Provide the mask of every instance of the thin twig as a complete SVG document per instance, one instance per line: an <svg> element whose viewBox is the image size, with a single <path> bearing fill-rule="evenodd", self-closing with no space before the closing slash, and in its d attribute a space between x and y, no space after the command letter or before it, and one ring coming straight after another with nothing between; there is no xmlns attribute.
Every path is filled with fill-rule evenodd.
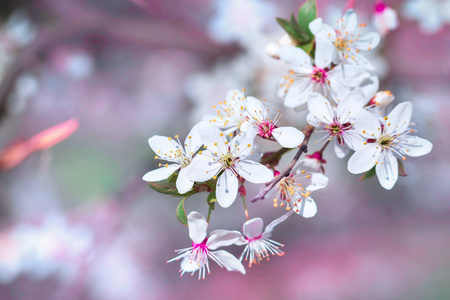
<svg viewBox="0 0 450 300"><path fill-rule="evenodd" d="M307 153L307 145L314 128L312 125L308 125L301 131L305 134L305 138L303 142L299 147L299 149L293 159L285 169L277 176L268 183L267 183L265 188L256 196L250 201L253 203L264 198L267 193L283 178L289 175L290 172L293 168L299 159L302 153Z"/></svg>

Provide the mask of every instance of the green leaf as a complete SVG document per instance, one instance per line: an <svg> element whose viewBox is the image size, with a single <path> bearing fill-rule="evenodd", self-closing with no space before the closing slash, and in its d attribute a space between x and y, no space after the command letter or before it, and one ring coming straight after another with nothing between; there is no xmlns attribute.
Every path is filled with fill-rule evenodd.
<svg viewBox="0 0 450 300"><path fill-rule="evenodd" d="M292 26L291 22L280 18L276 18L276 20L281 27L295 40L296 40L296 34L295 30Z"/></svg>
<svg viewBox="0 0 450 300"><path fill-rule="evenodd" d="M408 173L406 173L403 163L401 159L397 159L398 161L398 166L399 176L403 176L403 177L408 175Z"/></svg>
<svg viewBox="0 0 450 300"><path fill-rule="evenodd" d="M306 33L310 38L311 41L314 37L309 28L309 23L318 17L317 16L316 0L307 0L302 6L299 11L298 14L298 22L299 26L302 30L302 32Z"/></svg>
<svg viewBox="0 0 450 300"><path fill-rule="evenodd" d="M211 210L214 210L215 206L215 202L217 202L217 197L216 199L215 191L210 192L207 198L207 202Z"/></svg>
<svg viewBox="0 0 450 300"><path fill-rule="evenodd" d="M179 222L184 225L188 227L188 223L186 214L185 210L184 205L185 200L189 197L189 195L182 198L176 209L176 216Z"/></svg>
<svg viewBox="0 0 450 300"><path fill-rule="evenodd" d="M372 177L376 174L375 167L373 167L373 168L363 174L359 179L360 180L364 180L368 179Z"/></svg>
<svg viewBox="0 0 450 300"><path fill-rule="evenodd" d="M180 194L177 189L176 186L176 182L178 175L179 174L174 173L166 180L161 181L157 182L148 182L149 186L154 190L158 192L163 194L172 195L178 197L183 197L190 193L192 193L196 190L192 189L184 194Z"/></svg>

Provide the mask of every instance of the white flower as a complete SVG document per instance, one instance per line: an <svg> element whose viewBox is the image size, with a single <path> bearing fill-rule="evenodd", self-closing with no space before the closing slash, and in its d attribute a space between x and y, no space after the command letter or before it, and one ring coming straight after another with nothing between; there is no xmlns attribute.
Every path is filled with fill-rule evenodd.
<svg viewBox="0 0 450 300"><path fill-rule="evenodd" d="M397 28L398 24L398 19L397 12L392 8L387 6L382 2L378 2L375 7L374 16L373 14L372 22L375 28L380 35L384 36L391 31Z"/></svg>
<svg viewBox="0 0 450 300"><path fill-rule="evenodd" d="M159 164L160 168L149 172L143 176L142 180L152 182L164 180L177 171L180 170L176 183L177 190L181 194L188 192L193 187L194 181L187 176L187 167L191 162L194 155L202 145L198 130L199 123L193 127L185 140L184 147L181 144L177 136L175 135L176 141L170 137L156 135L150 138L148 142L151 148L157 155L154 159L160 159L172 162L172 164Z"/></svg>
<svg viewBox="0 0 450 300"><path fill-rule="evenodd" d="M293 212L289 211L279 218L273 221L267 226L263 233L263 220L260 218L254 218L244 223L243 228L243 235L236 243L236 245L246 245L244 250L240 257L240 261L244 260L249 262L249 268L255 263L259 265L261 260L265 258L268 260L270 255L275 255L281 256L285 254L279 248L285 246L271 239L270 239L273 229L279 224L287 219Z"/></svg>
<svg viewBox="0 0 450 300"><path fill-rule="evenodd" d="M410 18L418 20L420 28L426 33L431 34L438 32L446 23L450 23L450 1L434 0L409 0L404 2L404 15Z"/></svg>
<svg viewBox="0 0 450 300"><path fill-rule="evenodd" d="M302 132L295 128L290 126L286 127L279 127L276 125L282 115L277 114L277 115L272 121L268 116L269 110L263 102L253 97L247 97L247 114L248 122L244 123L242 130L245 131L250 125L257 131L258 135L265 139L269 139L274 138L282 147L289 148L294 148L299 146L303 141L305 136Z"/></svg>
<svg viewBox="0 0 450 300"><path fill-rule="evenodd" d="M210 273L208 257L209 258L216 262L220 267L224 267L229 271L238 271L245 275L245 269L239 260L228 252L223 250L215 251L210 251L224 246L228 246L236 243L242 235L237 231L231 231L219 230L211 232L209 238L207 238L207 230L208 224L203 216L197 212L191 212L188 216L188 220L189 236L193 242L191 247L175 251L180 254L167 262L183 259L181 263L181 276L186 272L192 273L192 275L197 271L199 271L199 278L205 278L206 272Z"/></svg>
<svg viewBox="0 0 450 300"><path fill-rule="evenodd" d="M280 97L285 97L285 106L290 107L298 107L303 108L307 102L311 93L316 92L336 102L337 103L340 97L347 94L351 88L356 87L369 77L369 73L366 72L364 68L354 65L338 65L330 69L326 68L328 64L325 60L319 60L316 56L316 64L312 65L311 58L302 49L290 46L285 46L280 51L280 58L290 66L291 70L288 75L283 78L278 88L277 95Z"/></svg>
<svg viewBox="0 0 450 300"><path fill-rule="evenodd" d="M348 161L348 171L354 174L366 172L376 165L376 173L381 185L386 189L391 189L396 183L398 176L398 164L396 156L400 157L404 160L406 156L415 157L422 156L430 152L432 148L432 144L427 140L409 134L415 130L408 129L412 114L412 104L409 102L405 102L396 106L381 123L375 116L364 110L360 111L354 123L355 128L366 140Z"/></svg>
<svg viewBox="0 0 450 300"><path fill-rule="evenodd" d="M230 133L240 129L241 125L247 120L245 116L246 106L246 99L244 95L241 91L237 90L230 90L227 94L226 100L218 103L222 108L217 110L217 115L206 115L202 117L202 121L208 121L214 125L224 130L225 133ZM215 104L212 108L216 109Z"/></svg>
<svg viewBox="0 0 450 300"><path fill-rule="evenodd" d="M317 207L314 201L310 196L312 192L326 187L328 183L328 178L324 175L319 173L309 172L308 173L304 170L300 170L300 165L296 169L296 171L292 171L290 175L283 178L278 182L274 190L275 190L274 207L282 207L286 206L287 211L293 209L294 212L306 218L313 217L317 211ZM276 177L280 172L276 172Z"/></svg>
<svg viewBox="0 0 450 300"><path fill-rule="evenodd" d="M327 62L326 66L332 63L336 64L341 62L363 66L367 69L373 70L374 68L364 56L359 52L369 51L378 46L380 39L380 35L375 32L364 32L366 24L358 24L356 14L351 8L345 12L343 17L338 22L338 27L336 30L330 26L323 23L321 18L317 18L309 24L309 28L315 36L316 46L316 50L315 54L316 60L322 60Z"/></svg>
<svg viewBox="0 0 450 300"><path fill-rule="evenodd" d="M268 44L267 44L265 49L267 54L273 58L279 59L279 52L282 47L287 46L296 46L297 44L288 34L284 34L277 42L272 42Z"/></svg>
<svg viewBox="0 0 450 300"><path fill-rule="evenodd" d="M199 152L190 165L188 172L190 178L195 181L202 182L206 181L212 178L217 179L216 192L217 200L220 205L225 208L230 206L235 200L238 192L238 177L239 175L248 181L254 183L264 183L269 181L273 178L273 174L268 168L247 158L254 153L254 144L253 143L256 133L252 128L240 133L228 142L225 135L216 127L205 122L202 122L199 131L203 142L207 149Z"/></svg>
<svg viewBox="0 0 450 300"><path fill-rule="evenodd" d="M382 120L386 113L388 106L392 103L395 98L395 96L389 91L380 91L372 98L368 104L367 110L374 114L376 116L381 120Z"/></svg>
<svg viewBox="0 0 450 300"><path fill-rule="evenodd" d="M354 91L347 96L344 101L340 102L337 107L333 107L329 101L319 94L315 93L312 94L308 103L309 114L307 116L307 122L315 127L321 127L325 133L329 136L328 141L335 140L334 147L335 152L338 157L341 158L345 157L350 151L350 149L354 149L354 144L362 141L359 134L353 129L353 124L356 114L364 106L365 97L362 91Z"/></svg>

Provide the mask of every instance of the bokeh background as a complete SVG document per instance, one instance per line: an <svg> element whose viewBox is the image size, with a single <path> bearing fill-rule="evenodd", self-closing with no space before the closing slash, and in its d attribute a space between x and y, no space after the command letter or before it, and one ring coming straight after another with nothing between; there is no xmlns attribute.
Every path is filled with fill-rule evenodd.
<svg viewBox="0 0 450 300"><path fill-rule="evenodd" d="M275 83L289 69L283 63L266 55L264 46L279 39L284 33L274 20L297 11L303 1L235 0L89 0L1 0L0 5L0 151L16 157L25 150L30 155L10 169L3 164L0 173L0 299L281 299L450 299L450 155L450 56L450 0L421 0L385 1L398 11L400 24L370 56L381 82L380 89L393 91L397 101L412 101L418 135L433 141L434 150L427 156L405 161L408 177L401 177L392 191L385 191L374 178L363 182L346 171L346 159L338 160L329 149L325 152L326 174L330 179L329 187L314 194L319 212L312 220L294 216L275 229L274 239L285 244L285 254L248 269L246 275L226 271L212 263L211 274L201 281L186 274L180 279L178 263L165 263L176 255L173 250L190 246L187 228L178 223L174 215L179 198L157 194L141 180L142 175L157 166L146 140L154 134L184 136L203 113L212 113L212 105L224 100L227 89L246 88L246 94L266 98L282 110L282 100L275 98ZM71 119L80 125L66 140L43 150L29 150L26 141L46 129ZM213 212L210 229L240 229L245 219L239 200L229 209L218 208ZM318 0L319 15L330 23L341 16L348 2ZM283 214L267 200L249 205L250 215L262 217L266 224ZM371 24L375 1L361 0L354 4L360 20ZM207 214L206 193L187 199L186 209ZM300 128L305 125L304 114L284 109L283 122ZM229 251L238 256L242 248L230 247ZM248 192L253 195L260 187L252 187Z"/></svg>

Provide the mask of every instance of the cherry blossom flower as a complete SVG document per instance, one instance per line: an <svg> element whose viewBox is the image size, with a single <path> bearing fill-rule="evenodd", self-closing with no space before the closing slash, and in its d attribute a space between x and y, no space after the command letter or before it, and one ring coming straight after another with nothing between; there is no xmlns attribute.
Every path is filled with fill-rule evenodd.
<svg viewBox="0 0 450 300"><path fill-rule="evenodd" d="M438 32L444 25L450 23L450 1L432 0L408 0L404 2L403 12L405 16L409 18L417 20L419 23L419 27L424 33L431 34Z"/></svg>
<svg viewBox="0 0 450 300"><path fill-rule="evenodd" d="M278 182L275 188L275 198L273 199L274 207L286 207L287 212L288 211L292 210L303 217L308 218L315 216L317 211L317 207L314 201L310 196L312 192L326 187L328 183L328 178L324 175L319 173L309 172L300 169L300 165L299 164L295 171L292 171L290 175L283 178ZM279 176L279 172L275 171L275 176Z"/></svg>
<svg viewBox="0 0 450 300"><path fill-rule="evenodd" d="M317 18L309 24L310 31L315 35L316 47L315 56L317 60L326 62L325 67L331 64L346 63L360 65L370 70L374 69L370 62L359 52L369 51L378 46L380 39L380 35L375 32L364 32L366 24L357 24L357 16L353 9L349 9L345 13L343 17L337 22L339 28L335 29L328 25L323 23L322 18Z"/></svg>
<svg viewBox="0 0 450 300"><path fill-rule="evenodd" d="M364 93L358 90L351 93L334 108L331 103L321 95L316 93L312 94L308 103L308 108L310 112L307 116L307 122L315 127L321 127L325 133L329 136L328 141L335 140L334 147L335 152L338 157L341 158L345 157L350 151L350 149L354 149L354 144L362 141L361 137L353 128L353 124L356 114L363 107L365 100Z"/></svg>
<svg viewBox="0 0 450 300"><path fill-rule="evenodd" d="M356 131L360 133L366 140L351 157L348 162L348 171L354 174L362 173L368 171L375 166L376 173L382 187L389 190L394 186L398 178L398 165L397 156L405 160L406 156L415 157L422 156L428 153L432 150L432 143L427 140L409 134L415 132L409 128L412 113L412 104L409 102L405 102L398 105L385 117L381 123L373 114L364 110L359 112L354 124Z"/></svg>
<svg viewBox="0 0 450 300"><path fill-rule="evenodd" d="M338 65L331 68L327 68L328 63L326 59L319 59L316 55L316 60L315 65L311 62L311 58L302 49L290 46L285 46L280 51L280 58L291 67L291 72L281 80L277 93L278 97L285 97L285 106L290 107L297 107L301 109L305 107L311 93L316 92L336 102L344 95L348 94L349 90L361 84L365 80L369 78L370 74L362 67L355 65Z"/></svg>
<svg viewBox="0 0 450 300"><path fill-rule="evenodd" d="M388 106L392 103L395 98L395 96L389 91L380 91L372 98L368 104L367 110L374 114L375 115L381 120L383 119L386 113Z"/></svg>
<svg viewBox="0 0 450 300"><path fill-rule="evenodd" d="M256 135L256 132L250 128L244 132L240 133L228 142L224 133L216 127L205 122L199 127L199 132L203 142L207 150L200 151L194 159L189 167L189 176L192 180L202 182L206 181L212 178L217 179L216 190L217 202L224 208L229 207L235 200L237 196L239 183L238 176L242 176L246 180L253 183L264 183L269 181L273 178L273 174L268 168L261 164L250 160L249 156L254 153L254 146L253 142Z"/></svg>
<svg viewBox="0 0 450 300"><path fill-rule="evenodd" d="M206 272L210 273L209 264L209 258L216 262L220 267L224 267L229 271L238 271L245 275L245 269L239 260L225 250L211 251L224 246L229 246L236 243L242 235L237 231L218 230L211 232L209 239L207 236L207 230L208 224L203 216L197 212L190 212L187 218L188 220L189 235L192 241L192 246L187 248L175 251L180 255L166 262L170 262L182 259L181 266L181 277L186 271L193 274L199 270L199 275L198 279L205 278Z"/></svg>
<svg viewBox="0 0 450 300"><path fill-rule="evenodd" d="M375 28L380 35L384 36L391 31L397 28L398 24L398 19L397 12L393 9L391 7L387 6L381 1L376 4L375 7L372 22Z"/></svg>
<svg viewBox="0 0 450 300"><path fill-rule="evenodd" d="M269 260L270 255L276 255L281 256L285 253L279 248L284 246L284 245L270 239L272 232L276 226L286 220L293 212L289 211L279 218L273 221L267 226L263 233L263 220L260 218L254 218L244 223L243 228L243 235L235 244L240 246L245 245L244 251L241 253L240 261L244 260L249 262L249 268L254 264L260 264L260 261L265 258Z"/></svg>
<svg viewBox="0 0 450 300"><path fill-rule="evenodd" d="M198 131L198 123L191 130L185 140L184 147L181 144L177 136L174 137L178 140L175 140L170 137L156 135L151 137L148 141L151 148L156 154L155 159L160 159L171 162L173 163L171 164L166 163L165 165L159 164L160 168L151 171L145 174L142 179L146 181L152 182L164 180L177 171L180 170L176 182L176 186L179 193L183 194L189 191L193 187L194 181L187 176L187 167L191 162L195 153L196 153L202 144Z"/></svg>
<svg viewBox="0 0 450 300"><path fill-rule="evenodd" d="M222 102L219 102L220 107L217 111L217 115L206 115L202 117L202 121L208 121L220 128L224 130L225 133L230 133L240 129L241 125L247 120L245 116L246 106L246 99L242 91L236 90L230 90L227 94L226 100ZM212 107L215 109L218 107L214 106Z"/></svg>
<svg viewBox="0 0 450 300"><path fill-rule="evenodd" d="M325 170L323 165L328 162L324 159L321 151L317 151L310 155L305 155L305 157L302 161L303 165L306 167L311 169L315 171L319 171L324 174Z"/></svg>
<svg viewBox="0 0 450 300"><path fill-rule="evenodd" d="M268 116L269 110L263 102L253 97L247 97L247 115L248 122L243 124L242 129L244 131L250 126L254 128L257 131L258 135L265 139L269 139L274 138L282 147L289 148L294 148L299 146L303 141L305 136L301 131L291 126L283 127L279 127L276 125L282 115L278 114L272 121Z"/></svg>

